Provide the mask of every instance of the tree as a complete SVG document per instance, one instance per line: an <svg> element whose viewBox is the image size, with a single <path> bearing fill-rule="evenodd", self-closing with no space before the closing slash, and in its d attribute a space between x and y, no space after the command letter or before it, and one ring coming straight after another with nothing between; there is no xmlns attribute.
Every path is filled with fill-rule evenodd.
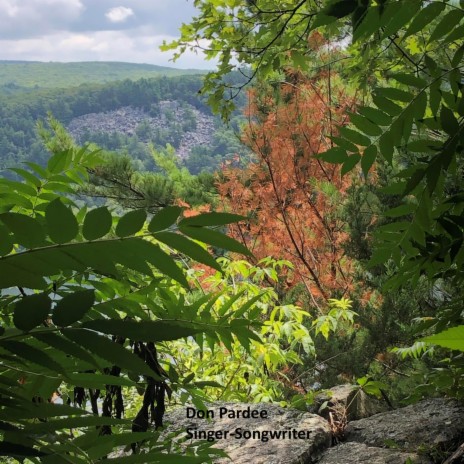
<svg viewBox="0 0 464 464"><path fill-rule="evenodd" d="M146 211L140 208L115 217L107 207L79 209L64 192L74 195L74 186L87 180L87 170L99 164L98 153L72 147L51 156L46 168L29 162L30 170L12 169L24 181L0 180L1 201L0 206L0 346L1 432L0 455L40 462L68 462L93 463L102 461L115 448L131 444L135 452L139 450L137 443L144 441L141 460L152 462L166 461L154 434L148 431L149 423L161 427L165 406L165 396L181 391L185 400L190 397L200 408L203 404L191 377L174 376L161 367L157 349L161 343L165 350L171 340L201 335L212 346L238 338L247 347L252 339L258 340L259 321L248 320L246 310L238 318L233 311L220 316L207 310L217 297L207 294L195 301L185 298L191 288L184 271L173 256L182 254L221 272L220 264L196 241L200 241L240 253L250 253L241 244L206 226L223 226L243 217L237 215L213 213L182 219L182 208L174 206L162 210L148 220ZM123 418L126 396L136 390L143 392L143 400L134 417ZM192 457L177 455L170 458L180 463L208 461L214 450L191 448Z"/></svg>
<svg viewBox="0 0 464 464"><path fill-rule="evenodd" d="M249 123L244 129L243 141L255 154L256 162L251 162L246 169L228 167L221 172L222 180L218 188L225 203L230 210L251 215L252 221L245 226L234 226L235 237L245 242L256 257L275 256L286 259L294 264L294 278L288 275L288 284L303 283L316 306L335 292L344 294L350 289L349 263L344 254L341 244L346 235L343 222L336 213L349 182L348 177L342 178L339 165L322 163L317 156L331 146L336 124L343 124L344 115L352 100L332 86L336 76L320 76L314 79L307 79L301 75L288 73L287 82L280 83L272 95L270 87L252 92L248 111Z"/></svg>
<svg viewBox="0 0 464 464"><path fill-rule="evenodd" d="M378 156L397 168L396 180L389 182L387 191L402 198L402 204L384 214L396 220L377 230L374 253L370 265L387 265L394 270L386 288L397 288L405 281L416 283L425 275L435 287L436 300L441 302L434 318L422 320L419 334L436 333L424 341L463 351L461 292L464 266L462 164L464 117L464 98L461 79L464 50L464 5L460 2L413 0L377 1L339 0L298 2L274 0L239 1L235 2L201 0L196 3L201 13L190 25L183 25L181 39L166 47L177 48L179 54L190 48L199 48L198 37L208 39L206 54L219 60L219 70L208 75L204 90L209 93L212 105L226 114L231 110L233 91L220 79L235 67L250 65L249 79L264 79L288 65L307 70L312 69L307 43L308 33L318 29L332 42L349 41L343 58L344 77L365 90L364 103L350 118L352 127L340 129L340 140L321 158L342 164L345 172L354 169L359 162L366 177ZM462 394L462 376L457 369L453 394ZM450 359L459 364L459 356L452 355ZM451 286L453 292L444 289Z"/></svg>

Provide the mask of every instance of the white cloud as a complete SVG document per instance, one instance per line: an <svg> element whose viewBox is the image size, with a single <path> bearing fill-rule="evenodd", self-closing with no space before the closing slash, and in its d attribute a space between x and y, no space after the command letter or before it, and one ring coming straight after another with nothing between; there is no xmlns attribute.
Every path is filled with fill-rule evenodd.
<svg viewBox="0 0 464 464"><path fill-rule="evenodd" d="M109 9L105 15L109 21L113 22L114 23L121 23L126 21L129 17L134 16L134 11L130 8L122 6L118 6L120 7L116 7Z"/></svg>
<svg viewBox="0 0 464 464"><path fill-rule="evenodd" d="M171 61L172 53L160 52L159 47L165 39L168 43L176 37L165 35L157 35L152 31L147 30L143 31L130 30L128 31L103 31L80 33L60 32L37 38L28 38L17 40L0 40L0 59L11 60L62 61L68 62L77 61L117 61L139 63L146 63L172 67L183 68L212 69L215 65L213 61L206 62L201 54L197 55L191 52L186 52L175 64Z"/></svg>
<svg viewBox="0 0 464 464"><path fill-rule="evenodd" d="M7 14L0 14L0 37L6 38L25 37L37 35L47 31L52 31L67 28L70 24L79 19L85 8L81 0L0 0L0 11Z"/></svg>

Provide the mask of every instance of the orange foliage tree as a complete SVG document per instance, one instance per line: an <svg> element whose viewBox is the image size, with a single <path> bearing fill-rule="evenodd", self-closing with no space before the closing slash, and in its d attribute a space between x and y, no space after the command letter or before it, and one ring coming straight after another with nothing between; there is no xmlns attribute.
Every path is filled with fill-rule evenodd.
<svg viewBox="0 0 464 464"><path fill-rule="evenodd" d="M232 231L233 235L247 245L258 259L268 256L286 259L293 263L294 269L287 277L288 284L303 283L316 307L324 300L335 295L345 294L351 287L349 267L349 261L344 255L342 243L346 238L345 225L336 212L350 183L348 177L342 177L339 165L325 163L316 156L331 147L336 125L344 125L347 118L346 113L354 103L340 90L334 89L334 76L328 72L320 73L316 79L309 79L296 72L286 72L286 81L264 91L255 89L251 92L248 113L248 123L243 135L243 141L254 153L256 159L243 170L229 164L224 167L218 187L225 208L240 214L247 214L252 218L248 224L236 226Z"/></svg>

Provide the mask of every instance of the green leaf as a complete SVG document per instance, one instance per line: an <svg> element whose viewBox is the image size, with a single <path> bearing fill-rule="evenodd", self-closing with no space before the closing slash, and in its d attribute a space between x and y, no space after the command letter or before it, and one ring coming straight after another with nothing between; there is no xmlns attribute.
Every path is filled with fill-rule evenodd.
<svg viewBox="0 0 464 464"><path fill-rule="evenodd" d="M182 212L183 208L176 206L171 206L162 209L156 214L152 218L148 226L148 230L151 232L158 232L166 229L174 225L178 218Z"/></svg>
<svg viewBox="0 0 464 464"><path fill-rule="evenodd" d="M317 155L317 158L321 159L329 163L344 163L348 158L348 156L345 149L340 147L334 147L332 148L331 148L325 152L319 155Z"/></svg>
<svg viewBox="0 0 464 464"><path fill-rule="evenodd" d="M374 94L372 98L376 106L381 110L387 113L391 116L398 116L402 111L403 110L401 106L400 106L388 99L376 94Z"/></svg>
<svg viewBox="0 0 464 464"><path fill-rule="evenodd" d="M13 243L10 236L9 232L5 226L0 223L0 256L3 256L9 254L13 248Z"/></svg>
<svg viewBox="0 0 464 464"><path fill-rule="evenodd" d="M444 43L448 43L450 42L462 40L464 36L464 25L461 25L461 26L454 28L451 33L447 35L444 39Z"/></svg>
<svg viewBox="0 0 464 464"><path fill-rule="evenodd" d="M375 89L375 94L390 100L395 100L405 102L409 102L413 99L414 95L409 92L395 88L379 88L379 87Z"/></svg>
<svg viewBox="0 0 464 464"><path fill-rule="evenodd" d="M311 31L321 26L333 23L336 19L341 18L347 16L355 11L358 5L356 0L333 0L319 12L315 18L311 25Z"/></svg>
<svg viewBox="0 0 464 464"><path fill-rule="evenodd" d="M380 25L380 16L379 14L380 10L378 5L373 6L373 5L368 6L365 4L359 6L352 15L353 31L353 44L361 39L366 39L379 29Z"/></svg>
<svg viewBox="0 0 464 464"><path fill-rule="evenodd" d="M358 112L366 117L374 123L383 126L387 126L391 124L392 120L390 116L384 112L378 109L370 107L363 107L358 110Z"/></svg>
<svg viewBox="0 0 464 464"><path fill-rule="evenodd" d="M459 130L459 124L456 118L453 113L448 107L442 106L440 113L440 120L444 131L453 137Z"/></svg>
<svg viewBox="0 0 464 464"><path fill-rule="evenodd" d="M464 325L460 325L431 336L423 338L422 341L430 343L454 350L464 351Z"/></svg>
<svg viewBox="0 0 464 464"><path fill-rule="evenodd" d="M62 329L62 332L67 338L93 353L98 353L99 357L130 372L134 372L138 375L156 376L157 374L152 370L137 356L119 344L111 341L105 336L97 334L96 332L86 329Z"/></svg>
<svg viewBox="0 0 464 464"><path fill-rule="evenodd" d="M176 250L181 252L198 262L202 263L219 271L222 271L221 267L213 257L204 249L196 243L179 234L168 232L160 232L154 234L154 238L162 242Z"/></svg>
<svg viewBox="0 0 464 464"><path fill-rule="evenodd" d="M428 39L428 43L436 41L454 29L464 16L464 12L461 10L452 8L454 9L448 12L440 21L437 25ZM452 65L455 66L455 64Z"/></svg>
<svg viewBox="0 0 464 464"><path fill-rule="evenodd" d="M394 208L388 210L383 214L388 217L398 217L408 215L415 211L417 208L417 206L411 203L407 203L409 204L404 204Z"/></svg>
<svg viewBox="0 0 464 464"><path fill-rule="evenodd" d="M325 15L330 16L337 18L342 18L349 15L349 14L353 13L358 6L357 0L333 0L320 12Z"/></svg>
<svg viewBox="0 0 464 464"><path fill-rule="evenodd" d="M111 230L112 222L112 216L107 207L101 207L89 211L86 215L84 220L83 227L83 235L86 240L95 240L104 236Z"/></svg>
<svg viewBox="0 0 464 464"><path fill-rule="evenodd" d="M407 0L400 3L399 8L394 8L394 13L391 20L386 24L384 31L383 38L394 35L410 21L416 14L420 9L421 4L421 0ZM397 3L394 4L396 7Z"/></svg>
<svg viewBox="0 0 464 464"><path fill-rule="evenodd" d="M2 441L0 444L0 456L7 456L11 458L19 459L22 461L26 458L39 457L43 457L48 455L34 448L15 443L10 443L6 441Z"/></svg>
<svg viewBox="0 0 464 464"><path fill-rule="evenodd" d="M37 219L17 213L6 213L0 214L0 219L14 235L13 241L27 248L32 248L42 246L45 241L45 233L42 226Z"/></svg>
<svg viewBox="0 0 464 464"><path fill-rule="evenodd" d="M51 239L56 243L61 244L72 241L78 235L78 223L74 215L70 209L64 205L60 199L56 199L49 203L46 208L45 213L46 224L48 229L48 233Z"/></svg>
<svg viewBox="0 0 464 464"><path fill-rule="evenodd" d="M16 303L13 316L14 325L19 329L25 331L31 330L44 322L48 317L51 311L51 300L47 294L43 293L29 295L22 298Z"/></svg>
<svg viewBox="0 0 464 464"><path fill-rule="evenodd" d="M72 429L77 428L92 427L104 425L112 425L129 424L129 420L118 419L110 417L101 417L90 415L85 415L85 410L83 415L79 417L68 417L61 419L55 419L40 423L27 424L24 429L27 434L38 434L49 433L60 430L72 428ZM76 374L76 376L93 376L97 378L100 377L111 377L109 376L101 376L93 374ZM102 382L101 386L105 384ZM80 384L74 384L80 386Z"/></svg>
<svg viewBox="0 0 464 464"><path fill-rule="evenodd" d="M157 245L142 239L133 239L130 243L130 247L137 256L144 257L145 260L157 268L167 276L182 284L186 288L190 288L183 272L173 259Z"/></svg>
<svg viewBox="0 0 464 464"><path fill-rule="evenodd" d="M350 152L354 152L354 153L358 152L358 147L352 143L347 140L346 139L334 136L330 136L329 138L335 143L337 147L340 147Z"/></svg>
<svg viewBox="0 0 464 464"><path fill-rule="evenodd" d="M357 114L349 114L350 121L354 126L365 134L369 136L376 136L381 134L382 130L375 124L368 119L364 117Z"/></svg>
<svg viewBox="0 0 464 464"><path fill-rule="evenodd" d="M0 288L6 288L19 286L34 289L45 289L47 285L46 281L40 276L35 273L29 271L29 270L20 268L6 261L7 258L12 257L17 255L10 255L2 261L0 259Z"/></svg>
<svg viewBox="0 0 464 464"><path fill-rule="evenodd" d="M224 386L215 381L196 381L198 382L193 382L193 386L194 385L199 388L211 387L214 388L224 388Z"/></svg>
<svg viewBox="0 0 464 464"><path fill-rule="evenodd" d="M210 245L230 251L240 253L248 256L252 256L251 252L243 245L235 240L223 234L213 230L205 228L185 226L178 227L182 233L194 239Z"/></svg>
<svg viewBox="0 0 464 464"><path fill-rule="evenodd" d="M74 343L60 335L53 332L41 332L39 333L34 331L30 333L35 338L46 345L51 347L75 358L83 361L99 369L100 367L94 358L85 350L80 346Z"/></svg>
<svg viewBox="0 0 464 464"><path fill-rule="evenodd" d="M67 374L66 381L72 385L87 388L103 389L107 385L111 386L113 385L133 387L137 385L135 382L129 379L119 376L107 375L92 373L80 373L74 374Z"/></svg>
<svg viewBox="0 0 464 464"><path fill-rule="evenodd" d="M354 168L361 158L362 157L358 154L354 154L350 156L349 156L347 161L343 164L341 172L342 177L343 176Z"/></svg>
<svg viewBox="0 0 464 464"><path fill-rule="evenodd" d="M37 188L41 186L41 180L31 173L23 169L19 168L11 168L10 170L16 173L25 179L27 183L34 186L36 190L36 194L37 192Z"/></svg>
<svg viewBox="0 0 464 464"><path fill-rule="evenodd" d="M66 295L59 301L53 311L52 319L54 324L60 327L64 327L70 325L79 320L88 312L95 302L95 293L93 289L88 289L74 292Z"/></svg>
<svg viewBox="0 0 464 464"><path fill-rule="evenodd" d="M424 29L431 22L438 17L445 7L445 3L439 2L431 2L419 11L417 15L414 18L407 30L402 39L403 40L407 37L416 33Z"/></svg>
<svg viewBox="0 0 464 464"><path fill-rule="evenodd" d="M361 166L365 177L367 177L370 169L375 161L375 160L377 156L377 150L376 146L372 145L365 150L361 159Z"/></svg>
<svg viewBox="0 0 464 464"><path fill-rule="evenodd" d="M49 160L47 164L47 168L50 172L54 174L62 172L68 168L71 162L72 158L72 149L60 152L53 155Z"/></svg>
<svg viewBox="0 0 464 464"><path fill-rule="evenodd" d="M417 77L412 74L404 73L394 73L389 75L389 77L401 83L410 86L412 86L423 89L422 88L426 87L427 83L424 79Z"/></svg>
<svg viewBox="0 0 464 464"><path fill-rule="evenodd" d="M419 139L411 142L407 144L407 149L412 152L424 153L428 153L432 151L436 151L438 149L442 146L442 142L438 140L432 139Z"/></svg>
<svg viewBox="0 0 464 464"><path fill-rule="evenodd" d="M19 361L24 360L38 365L48 370L54 371L58 373L65 373L65 368L58 363L50 356L41 350L24 342L9 340L1 340L0 345L15 355Z"/></svg>
<svg viewBox="0 0 464 464"><path fill-rule="evenodd" d="M390 133L386 132L380 137L379 142L379 148L382 155L386 160L387 162L391 164L392 162L394 147L392 135Z"/></svg>
<svg viewBox="0 0 464 464"><path fill-rule="evenodd" d="M244 216L235 214L227 213L210 212L187 218L182 219L179 224L179 227L184 226L220 226L230 224L249 219Z"/></svg>
<svg viewBox="0 0 464 464"><path fill-rule="evenodd" d="M369 138L359 132L353 130L346 127L341 127L339 130L341 135L356 145L367 146L371 144L371 142Z"/></svg>
<svg viewBox="0 0 464 464"><path fill-rule="evenodd" d="M32 400L28 408L17 408L6 411L5 409L0 410L0 420L12 420L35 419L33 420L42 419L48 419L54 417L73 415L77 415L81 416L89 413L79 408L69 406L50 403L33 403Z"/></svg>
<svg viewBox="0 0 464 464"><path fill-rule="evenodd" d="M165 321L161 320L155 321L145 321L139 322L132 320L122 320L97 319L83 323L83 327L111 335L117 335L134 340L149 342L158 342L175 340L186 337L205 331L205 327L195 323L186 321Z"/></svg>
<svg viewBox="0 0 464 464"><path fill-rule="evenodd" d="M140 231L145 223L146 219L146 212L142 209L137 209L139 210L130 211L120 218L115 231L117 236L122 237L133 235Z"/></svg>
<svg viewBox="0 0 464 464"><path fill-rule="evenodd" d="M457 67L461 61L463 57L464 53L464 45L461 45L456 51L453 56L452 61L451 59L451 64L453 67Z"/></svg>

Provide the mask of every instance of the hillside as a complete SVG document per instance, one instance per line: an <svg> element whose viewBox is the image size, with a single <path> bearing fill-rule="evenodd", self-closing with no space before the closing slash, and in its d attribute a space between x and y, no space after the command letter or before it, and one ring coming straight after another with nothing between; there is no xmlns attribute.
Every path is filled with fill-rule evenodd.
<svg viewBox="0 0 464 464"><path fill-rule="evenodd" d="M49 156L38 137L37 122L45 120L49 112L68 129L79 144L93 142L105 149L127 153L136 161L139 169L150 170L155 167L149 148L151 144L160 150L169 143L174 147L183 164L194 174L203 170L214 171L223 160L242 150L236 134L242 113L238 111L229 128L223 124L219 117L213 116L203 97L198 92L202 85L201 74L183 75L174 75L178 70L147 65L135 65L124 63L36 63L42 75L22 76L11 71L14 82L4 87L4 93L0 92L0 169L26 161L34 161L44 165ZM91 80L132 74L136 76L138 72L159 73L154 77L137 79L133 78L113 82L99 83ZM10 66L18 71L23 66L32 71L34 63L12 63L7 66L0 67L0 72ZM87 74L90 81L76 86L72 84L84 79ZM50 88L40 87L46 76L49 76L48 81ZM67 76L75 69L77 73L68 80ZM164 70L170 71L173 75L161 75ZM20 87L25 83L39 87ZM53 83L66 86L52 88ZM98 69L107 69L98 76Z"/></svg>
<svg viewBox="0 0 464 464"><path fill-rule="evenodd" d="M141 64L117 62L72 62L68 63L54 62L0 61L0 92L11 93L11 89L50 88L67 88L91 83L102 84L127 79L136 80L142 78L149 78L161 76L173 76L201 74L205 71L190 69L185 70L146 64Z"/></svg>

